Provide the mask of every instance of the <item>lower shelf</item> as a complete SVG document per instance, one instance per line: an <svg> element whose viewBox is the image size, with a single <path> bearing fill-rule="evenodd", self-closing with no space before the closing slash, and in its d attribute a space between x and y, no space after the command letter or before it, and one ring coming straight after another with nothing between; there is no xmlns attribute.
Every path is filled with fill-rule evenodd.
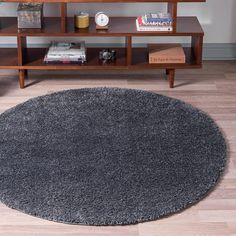
<svg viewBox="0 0 236 236"><path fill-rule="evenodd" d="M157 68L164 69L168 68L171 69L179 69L196 68L200 68L201 66L201 64L197 64L193 53L191 48L185 47L184 50L186 58L186 62L185 63L181 63L175 64L174 63L168 64L149 64L148 59L148 53L147 48L135 48L133 49L132 62L131 68L134 69L159 69Z"/></svg>
<svg viewBox="0 0 236 236"><path fill-rule="evenodd" d="M6 49L0 48L0 69L18 69L18 64L17 49L15 48L8 48Z"/></svg>
<svg viewBox="0 0 236 236"><path fill-rule="evenodd" d="M110 68L115 69L126 69L127 66L126 61L126 52L124 48L115 49L117 50L117 58L116 62L112 63L108 63L104 64L103 62L98 59L99 53L102 49L100 48L87 48L87 63L83 65L65 64L45 64L43 60L46 53L48 49L46 48L31 48L27 50L25 64L23 67L26 69L32 69L55 70L53 69L60 70L66 70L93 69L106 69Z"/></svg>
<svg viewBox="0 0 236 236"><path fill-rule="evenodd" d="M170 68L168 69L200 68L202 64L198 64L195 62L195 58L191 48L184 48L185 53L186 57L186 63L180 64L148 64L148 57L147 48L132 48L132 64L128 65L127 61L126 52L126 48L116 48L117 54L117 58L116 62L110 63L102 63L98 58L99 52L102 48L87 48L87 61L88 61L85 65L57 64L45 64L43 61L44 56L47 52L47 48L28 48L24 57L24 62L25 62L23 66L18 66L17 49L6 49L0 48L0 57L4 59L0 61L0 69L19 69L42 70L79 70L83 69L87 70L92 69L98 70L115 69L132 69L136 70L139 69L161 69Z"/></svg>

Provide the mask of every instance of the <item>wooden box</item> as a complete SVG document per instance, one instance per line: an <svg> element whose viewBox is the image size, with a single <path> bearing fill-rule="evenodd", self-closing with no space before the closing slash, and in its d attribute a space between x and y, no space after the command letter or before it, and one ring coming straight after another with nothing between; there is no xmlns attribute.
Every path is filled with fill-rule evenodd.
<svg viewBox="0 0 236 236"><path fill-rule="evenodd" d="M184 51L181 45L182 44L162 44L156 45L150 44L148 45L149 57L149 64L155 64L178 63L185 63L185 59L186 60Z"/></svg>
<svg viewBox="0 0 236 236"><path fill-rule="evenodd" d="M43 12L43 3L19 3L17 11L18 21L18 28L42 28Z"/></svg>

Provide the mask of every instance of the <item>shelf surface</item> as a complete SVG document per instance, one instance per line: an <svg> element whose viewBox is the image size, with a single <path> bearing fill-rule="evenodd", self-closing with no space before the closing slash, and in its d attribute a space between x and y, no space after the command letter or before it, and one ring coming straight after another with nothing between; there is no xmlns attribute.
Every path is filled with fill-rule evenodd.
<svg viewBox="0 0 236 236"><path fill-rule="evenodd" d="M0 56L5 59L0 61L0 69L10 68L15 69L28 69L51 70L55 69L58 70L65 70L72 69L70 70L91 69L143 69L174 68L178 69L183 68L199 68L202 66L196 63L191 48L184 48L185 53L186 57L186 63L180 64L148 64L148 53L147 48L132 48L132 64L127 66L126 48L116 48L117 54L117 58L116 62L112 63L103 63L98 59L99 51L103 48L87 48L87 60L88 62L84 65L58 64L45 64L43 61L44 56L47 52L47 48L28 48L25 58L25 62L23 66L18 66L17 57L17 49L13 48L8 49L0 48Z"/></svg>
<svg viewBox="0 0 236 236"><path fill-rule="evenodd" d="M166 36L173 35L183 36L185 35L204 34L201 26L197 18L198 17L178 17L177 20L177 25L176 32L173 31L169 32L143 32L137 31L135 22L136 18L137 17L111 17L110 20L109 27L108 31L97 31L95 27L94 21L94 17L90 19L90 25L89 29L85 30L76 29L74 28L73 19L71 18L68 19L67 28L67 33L69 34L92 35L100 35L104 36L109 35L115 35L140 36L146 36L151 35L149 36L158 35L168 35Z"/></svg>
<svg viewBox="0 0 236 236"><path fill-rule="evenodd" d="M2 17L0 20L1 24L0 31L0 36L15 36L19 35L26 36L77 36L75 35L84 36L143 36L184 36L199 35L203 35L204 33L200 24L197 17L178 17L176 31L170 32L137 32L135 22L136 17L111 17L110 19L109 30L96 30L94 20L94 18L90 18L90 25L88 29L78 29L74 28L74 18L67 18L67 27L66 32L62 32L60 26L60 17L44 17L43 29L17 29L17 17Z"/></svg>
<svg viewBox="0 0 236 236"><path fill-rule="evenodd" d="M133 52L132 59L132 65L127 65L126 54L126 48L116 48L117 54L117 58L116 62L112 63L103 63L98 59L99 51L103 48L87 48L87 60L88 62L84 65L72 65L68 64L64 65L53 64L45 64L43 61L44 56L47 50L47 49L34 48L30 48L27 53L26 62L23 67L27 69L56 69L63 70L72 69L76 70L81 69L132 69L163 68L198 68L202 65L197 65L195 62L194 57L192 53L191 48L184 48L185 53L186 57L186 63L180 64L148 64L148 53L147 48L133 48L132 51Z"/></svg>
<svg viewBox="0 0 236 236"><path fill-rule="evenodd" d="M45 64L43 60L46 53L48 49L46 48L28 48L25 62L24 67L26 67L29 69L50 69L48 70L55 69L63 70L72 69L110 69L108 68L117 69L126 69L127 66L126 61L126 52L125 48L118 48L116 49L117 53L117 58L116 62L112 63L113 62L104 64L103 62L98 59L99 53L102 49L103 48L87 48L87 62L85 65L63 64Z"/></svg>

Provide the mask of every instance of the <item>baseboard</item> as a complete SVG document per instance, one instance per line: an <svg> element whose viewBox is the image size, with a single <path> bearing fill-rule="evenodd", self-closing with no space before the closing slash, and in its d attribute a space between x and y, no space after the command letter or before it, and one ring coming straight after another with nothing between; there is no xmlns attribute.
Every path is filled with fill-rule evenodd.
<svg viewBox="0 0 236 236"><path fill-rule="evenodd" d="M203 59L206 60L236 60L236 43L205 43L203 49ZM107 48L118 47L123 47L124 45L125 44L117 43L111 43L109 44L88 44L89 46L94 47L98 46L103 48L103 47ZM0 44L0 48L8 47L9 48L13 48L17 46L14 44ZM48 47L48 45L46 44L29 44L29 47ZM146 46L146 44L134 44L134 47L139 47ZM189 46L188 44L184 44L184 46Z"/></svg>
<svg viewBox="0 0 236 236"><path fill-rule="evenodd" d="M204 60L236 60L236 43L208 43L204 44L203 56Z"/></svg>

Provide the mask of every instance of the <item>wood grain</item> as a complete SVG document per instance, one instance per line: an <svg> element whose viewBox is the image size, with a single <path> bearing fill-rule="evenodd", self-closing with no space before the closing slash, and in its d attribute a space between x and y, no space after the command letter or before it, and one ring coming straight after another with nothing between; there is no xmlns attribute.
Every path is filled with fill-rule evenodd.
<svg viewBox="0 0 236 236"><path fill-rule="evenodd" d="M154 92L183 100L201 109L209 114L218 124L225 136L229 150L229 162L223 178L211 194L197 204L178 214L155 221L129 226L101 227L92 227L75 225L71 225L56 223L33 217L8 208L4 205L0 203L0 236L29 236L33 235L42 236L73 236L77 235L82 236L176 236L231 236L236 235L236 61L213 61L203 63L203 68L199 70L176 70L176 76L175 89L170 89L164 77L165 71L137 71L133 72L121 71L118 73L115 71L104 72L94 71L87 72L83 71L70 72L62 71L58 73L54 71L30 71L30 79L27 79L27 84L33 84L23 90L18 88L18 76L17 71L0 71L0 113L22 102L34 97L66 89L90 87L119 87L141 89Z"/></svg>

